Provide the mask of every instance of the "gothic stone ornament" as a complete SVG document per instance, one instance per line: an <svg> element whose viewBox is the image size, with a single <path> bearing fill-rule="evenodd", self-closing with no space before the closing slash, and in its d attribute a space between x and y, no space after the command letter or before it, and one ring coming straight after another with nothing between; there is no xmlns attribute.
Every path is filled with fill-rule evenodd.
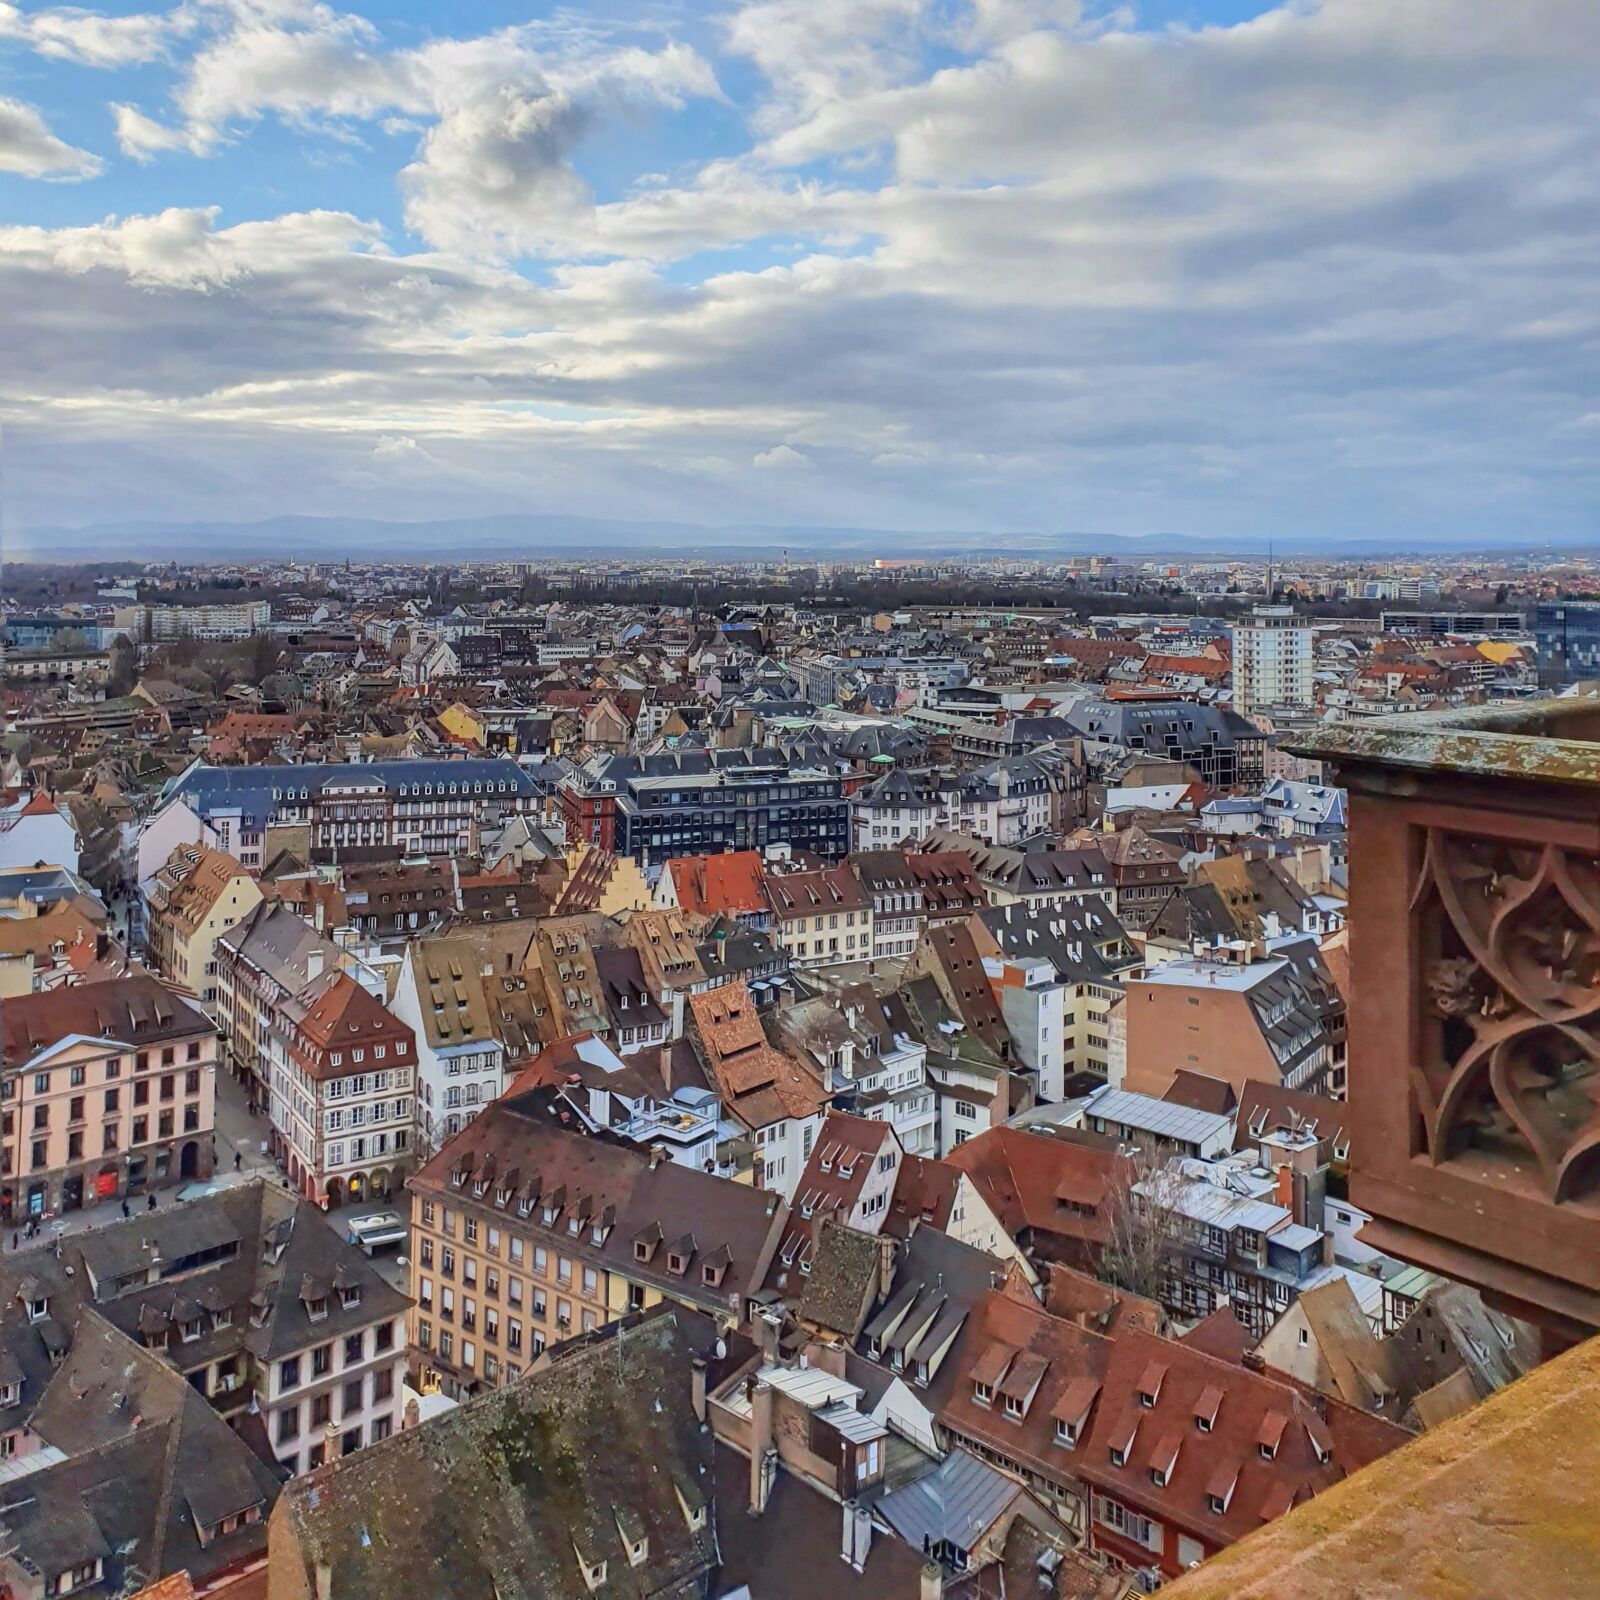
<svg viewBox="0 0 1600 1600"><path fill-rule="evenodd" d="M1420 1116L1420 1147L1437 1165L1473 1155L1528 1175L1553 1201L1575 1198L1600 1180L1600 870L1595 860L1555 845L1531 846L1430 828L1410 903L1423 975L1420 1060L1412 1065L1411 1080Z"/></svg>

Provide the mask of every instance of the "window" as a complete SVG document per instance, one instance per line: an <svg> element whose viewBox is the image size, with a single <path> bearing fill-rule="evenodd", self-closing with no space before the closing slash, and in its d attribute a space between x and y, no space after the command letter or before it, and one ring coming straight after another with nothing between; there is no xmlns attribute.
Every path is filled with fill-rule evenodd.
<svg viewBox="0 0 1600 1600"><path fill-rule="evenodd" d="M300 1430L300 1408L298 1404L284 1408L279 1414L277 1429L277 1443L282 1444L298 1437Z"/></svg>
<svg viewBox="0 0 1600 1600"><path fill-rule="evenodd" d="M991 1386L982 1382L974 1382L974 1398L976 1403L986 1407L992 1405L993 1391Z"/></svg>
<svg viewBox="0 0 1600 1600"><path fill-rule="evenodd" d="M312 1353L312 1374L314 1378L327 1375L332 1369L333 1348L331 1344L325 1344L316 1348Z"/></svg>
<svg viewBox="0 0 1600 1600"><path fill-rule="evenodd" d="M279 1365L279 1386L282 1391L298 1386L300 1380L300 1356L292 1356L281 1361Z"/></svg>

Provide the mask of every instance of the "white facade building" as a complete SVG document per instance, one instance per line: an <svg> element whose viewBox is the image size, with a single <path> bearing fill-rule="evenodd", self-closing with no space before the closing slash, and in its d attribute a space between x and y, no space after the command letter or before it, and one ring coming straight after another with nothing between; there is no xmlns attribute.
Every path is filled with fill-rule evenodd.
<svg viewBox="0 0 1600 1600"><path fill-rule="evenodd" d="M1313 703L1313 632L1288 606L1257 606L1249 618L1233 628L1233 710L1243 715L1274 707L1307 707Z"/></svg>

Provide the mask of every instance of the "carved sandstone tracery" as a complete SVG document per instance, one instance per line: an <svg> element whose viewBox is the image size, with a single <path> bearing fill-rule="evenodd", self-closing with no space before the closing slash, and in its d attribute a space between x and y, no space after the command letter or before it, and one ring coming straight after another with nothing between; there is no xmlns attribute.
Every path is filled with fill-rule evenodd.
<svg viewBox="0 0 1600 1600"><path fill-rule="evenodd" d="M1411 902L1424 978L1420 1057L1411 1070L1420 1119L1418 1150L1438 1164L1473 1155L1525 1176L1556 1201L1577 1198L1600 1181L1600 869L1594 859L1553 845L1526 845L1429 828Z"/></svg>

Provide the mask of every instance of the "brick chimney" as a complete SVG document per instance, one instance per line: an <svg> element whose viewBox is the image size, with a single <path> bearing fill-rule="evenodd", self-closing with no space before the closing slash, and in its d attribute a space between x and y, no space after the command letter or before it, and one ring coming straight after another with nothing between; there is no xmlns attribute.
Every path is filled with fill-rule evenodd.
<svg viewBox="0 0 1600 1600"><path fill-rule="evenodd" d="M751 1379L750 1482L749 1512L753 1515L761 1515L765 1510L776 1469L776 1453L772 1445L775 1396L770 1384Z"/></svg>

